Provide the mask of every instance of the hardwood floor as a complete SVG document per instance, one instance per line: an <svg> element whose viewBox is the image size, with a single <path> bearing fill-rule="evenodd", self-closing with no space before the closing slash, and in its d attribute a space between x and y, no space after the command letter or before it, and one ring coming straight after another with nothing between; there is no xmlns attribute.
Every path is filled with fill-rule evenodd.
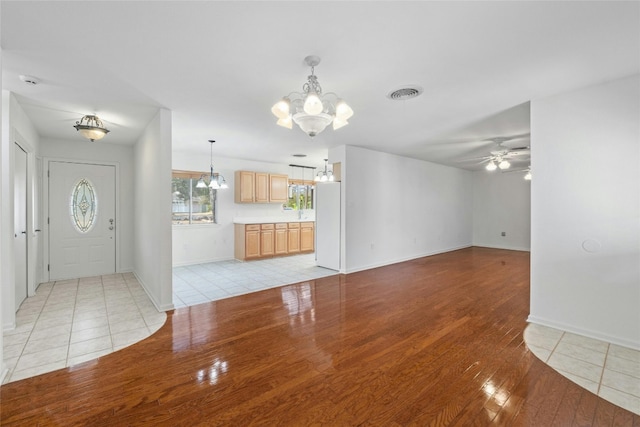
<svg viewBox="0 0 640 427"><path fill-rule="evenodd" d="M296 425L352 425L395 426L403 425L616 426L640 426L640 417L601 399L571 382L537 359L524 345L523 334L529 307L529 253L478 248L471 248L348 275L338 275L181 309L168 314L167 322L158 332L140 343L87 363L0 387L0 417L3 425L174 425Z"/></svg>

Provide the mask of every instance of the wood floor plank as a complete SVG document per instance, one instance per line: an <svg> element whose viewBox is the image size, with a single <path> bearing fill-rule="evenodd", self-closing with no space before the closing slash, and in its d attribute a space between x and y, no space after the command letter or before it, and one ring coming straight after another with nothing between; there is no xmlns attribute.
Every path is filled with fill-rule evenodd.
<svg viewBox="0 0 640 427"><path fill-rule="evenodd" d="M531 354L522 338L529 310L529 253L481 248L470 248L356 273L322 278L169 312L165 325L152 336L125 349L85 363L0 387L0 421L2 425L82 426L149 425L185 426L318 425L424 426L517 425L606 425L623 426L640 424L640 417L608 403L568 381Z"/></svg>

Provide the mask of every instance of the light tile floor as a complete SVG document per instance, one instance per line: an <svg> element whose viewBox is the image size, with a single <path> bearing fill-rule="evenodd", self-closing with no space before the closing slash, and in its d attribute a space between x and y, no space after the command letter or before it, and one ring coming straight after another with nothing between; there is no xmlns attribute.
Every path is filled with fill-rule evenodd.
<svg viewBox="0 0 640 427"><path fill-rule="evenodd" d="M144 339L160 328L165 321L167 314L158 312L133 274L127 273L40 284L35 296L27 298L17 313L17 328L4 333L4 355L9 371L3 382L7 383L95 359ZM244 262L233 260L173 268L173 304L177 308L199 304L279 286L336 274L336 271L316 266L314 253L294 256Z"/></svg>
<svg viewBox="0 0 640 427"><path fill-rule="evenodd" d="M145 338L160 328L166 320L166 314L157 310L133 274L127 273L45 283L38 286L35 296L29 297L24 301L16 315L16 328L3 334L3 354L9 371L2 383L19 380L91 360L125 347Z"/></svg>
<svg viewBox="0 0 640 427"><path fill-rule="evenodd" d="M315 254L306 254L245 262L232 260L173 268L173 303L176 308L214 301L261 290L337 274L337 271L316 266Z"/></svg>
<svg viewBox="0 0 640 427"><path fill-rule="evenodd" d="M634 413L640 415L640 351L634 350L594 339L535 324L529 324L524 333L524 338L528 347L536 356L555 370L575 383L606 400Z"/></svg>

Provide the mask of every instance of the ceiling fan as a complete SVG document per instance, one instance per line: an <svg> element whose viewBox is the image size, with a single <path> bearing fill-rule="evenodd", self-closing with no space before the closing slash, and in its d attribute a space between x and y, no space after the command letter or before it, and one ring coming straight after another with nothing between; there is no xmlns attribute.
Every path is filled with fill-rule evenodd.
<svg viewBox="0 0 640 427"><path fill-rule="evenodd" d="M505 146L504 143L510 141L520 139L523 137L519 135L512 137L497 137L488 139L487 141L491 141L497 145L492 151L491 150L489 155L470 159L467 160L473 160L480 161L480 163L486 163L485 169L492 171L499 169L503 171L510 168L512 161L522 161L529 160L530 154L530 146L526 145L513 147Z"/></svg>

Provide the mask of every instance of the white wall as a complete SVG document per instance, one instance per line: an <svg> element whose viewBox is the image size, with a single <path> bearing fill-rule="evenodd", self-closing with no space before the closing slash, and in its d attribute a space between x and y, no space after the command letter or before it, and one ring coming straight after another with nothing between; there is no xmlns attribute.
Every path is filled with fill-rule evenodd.
<svg viewBox="0 0 640 427"><path fill-rule="evenodd" d="M473 172L473 245L477 246L526 251L530 250L530 205L531 182L523 179L525 173L515 172L501 173L497 171L490 172L485 170ZM506 232L506 236L501 236L502 232Z"/></svg>
<svg viewBox="0 0 640 427"><path fill-rule="evenodd" d="M164 311L173 309L172 296L171 209L172 203L171 190L171 161L172 151L171 128L171 111L162 108L147 127L134 147L133 165L134 169L134 218L133 239L134 251L133 258L134 272L149 296L159 310Z"/></svg>
<svg viewBox="0 0 640 427"><path fill-rule="evenodd" d="M134 178L133 146L109 144L108 137L101 141L92 143L84 139L80 141L67 141L51 139L43 139L40 145L40 154L47 168L46 161L52 159L74 160L88 162L101 162L118 164L118 175L117 179L119 196L117 218L117 229L118 258L116 262L117 272L126 272L133 271L134 223L134 187L132 183ZM45 247L43 258L48 260L48 254ZM47 188L45 171L43 189ZM47 278L47 273L43 270L43 277ZM43 206L43 213L46 213L46 206ZM48 242L46 234L42 239ZM46 270L46 264L42 267Z"/></svg>
<svg viewBox="0 0 640 427"><path fill-rule="evenodd" d="M3 90L2 95L3 112L2 157L3 180L2 185L2 226L6 231L1 242L2 250L1 262L2 266L2 282L1 289L3 310L2 326L4 330L15 328L15 312L19 309L15 305L15 261L13 248L14 242L14 188L13 173L14 143L17 142L27 153L27 239L29 272L28 277L28 294L33 296L37 283L35 266L37 262L37 249L40 237L35 231L36 220L34 214L38 175L36 167L37 163L36 158L40 144L39 135L12 93Z"/></svg>
<svg viewBox="0 0 640 427"><path fill-rule="evenodd" d="M291 168L287 165L213 156L214 171L224 176L229 186L228 189L218 190L218 223L203 225L173 225L173 265L177 266L233 259L234 255L234 218L297 218L297 211L283 211L281 204L234 204L234 171L239 170L286 174L293 178L302 179L302 173L300 168ZM205 141L202 153L173 152L172 165L173 169L180 170L201 171L209 175L210 160L209 145ZM306 180L310 180L314 177L310 170L306 170ZM313 212L309 210L303 214L313 217ZM304 161L291 163L307 165Z"/></svg>
<svg viewBox="0 0 640 427"><path fill-rule="evenodd" d="M342 171L345 242L343 268L348 273L470 246L472 242L472 172L423 161L346 145L341 155L339 150L330 150L330 162L342 162ZM388 179L375 179L374 170L388 175Z"/></svg>
<svg viewBox="0 0 640 427"><path fill-rule="evenodd" d="M531 128L533 156L531 270L531 310L529 321L571 331L640 350L640 74L631 77L531 102Z"/></svg>

